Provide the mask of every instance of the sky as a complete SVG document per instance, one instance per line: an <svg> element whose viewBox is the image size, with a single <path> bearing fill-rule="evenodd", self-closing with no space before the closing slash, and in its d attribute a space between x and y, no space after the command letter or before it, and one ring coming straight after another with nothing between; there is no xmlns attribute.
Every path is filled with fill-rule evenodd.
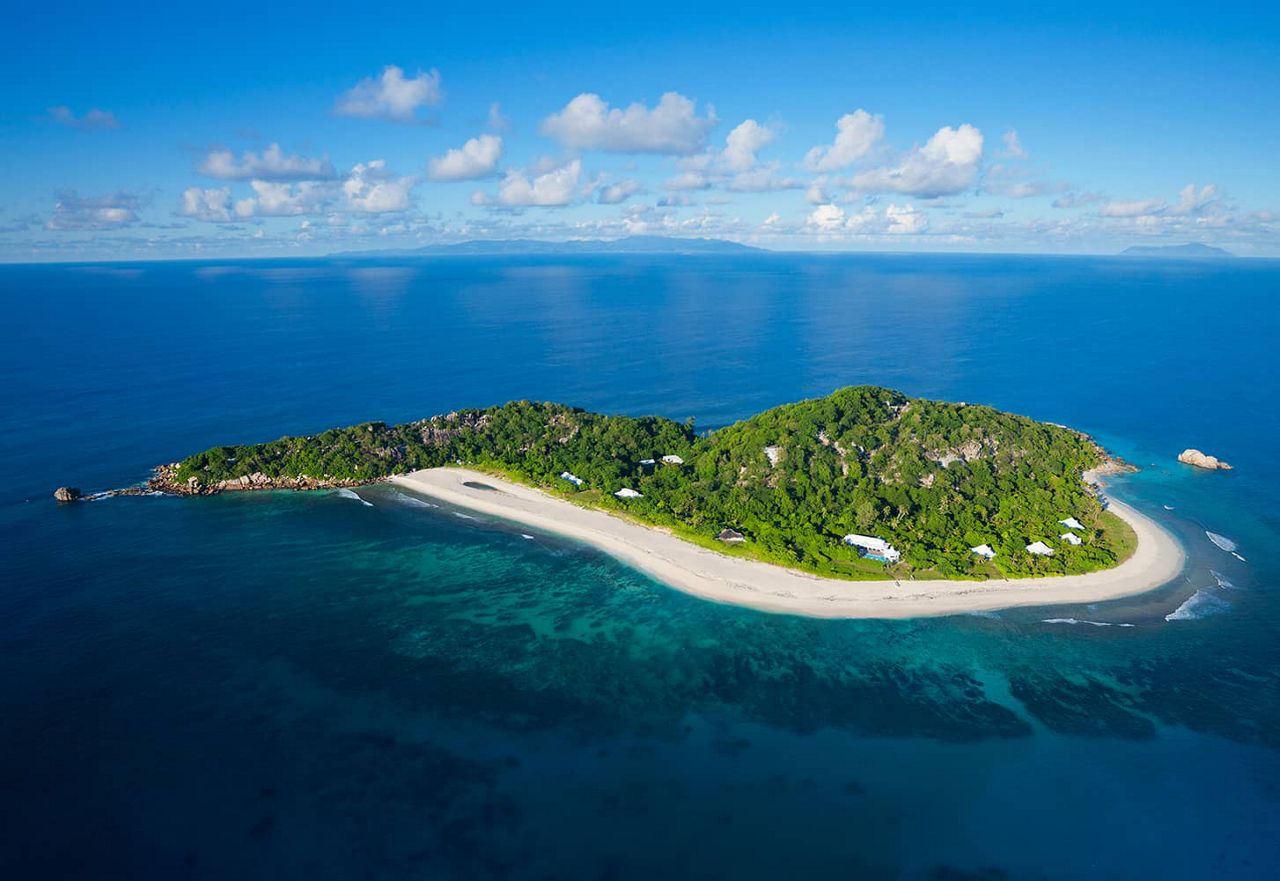
<svg viewBox="0 0 1280 881"><path fill-rule="evenodd" d="M312 3L221 7L136 4L25 4L8 12L0 100L0 262L303 256L496 238L578 239L647 235L722 238L775 249L1064 253L1114 253L1128 246L1206 242L1245 256L1280 256L1280 5L1185 11L1162 4L1082 4L1056 11L1022 5L775 5L758 11L735 4L561 4L543 9L487 4L469 13L419 1L401 6Z"/></svg>

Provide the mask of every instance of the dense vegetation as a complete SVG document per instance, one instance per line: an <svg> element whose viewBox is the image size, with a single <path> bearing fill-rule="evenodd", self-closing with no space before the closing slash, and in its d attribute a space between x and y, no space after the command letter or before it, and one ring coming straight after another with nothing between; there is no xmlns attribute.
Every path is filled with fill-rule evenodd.
<svg viewBox="0 0 1280 881"><path fill-rule="evenodd" d="M980 406L911 399L890 390L865 385L840 390L827 397L781 406L701 437L691 426L658 417L606 416L556 404L521 401L482 410L466 410L399 426L374 423L253 445L215 448L182 461L176 480L195 478L206 485L258 472L274 477L369 479L458 462L503 473L596 506L620 509L643 521L671 527L691 539L707 544L725 526L745 534L745 545L725 549L827 573L860 576L884 571L839 541L846 533L859 532L886 538L903 553L893 573L986 576L1081 572L1113 565L1126 551L1131 535L1084 487L1079 474L1098 463L1104 454L1089 438L1072 430ZM1072 515L1085 524L1080 547L1061 541L1059 520ZM1052 558L1029 555L1024 546L1040 539L1058 550ZM986 543L999 553L991 564L972 554L968 548ZM640 491L644 497L620 501L611 494L624 486ZM565 470L583 479L580 489L557 477ZM662 455L681 456L684 465L662 464Z"/></svg>

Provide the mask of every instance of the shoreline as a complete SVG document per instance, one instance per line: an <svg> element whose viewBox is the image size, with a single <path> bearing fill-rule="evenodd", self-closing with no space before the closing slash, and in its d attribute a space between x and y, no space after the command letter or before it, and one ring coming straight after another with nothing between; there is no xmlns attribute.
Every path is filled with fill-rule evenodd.
<svg viewBox="0 0 1280 881"><path fill-rule="evenodd" d="M1148 517L1112 498L1109 509L1134 529L1138 545L1131 556L1113 568L1079 575L1030 577L1006 581L892 580L850 581L826 578L770 563L728 556L686 541L657 528L640 525L600 510L583 508L533 488L465 468L443 467L392 477L390 483L457 506L582 541L670 587L707 600L769 612L824 618L900 618L930 617L1018 607L1094 603L1143 593L1172 581L1182 570L1186 555L1174 537ZM484 484L488 490L464 486L467 481Z"/></svg>

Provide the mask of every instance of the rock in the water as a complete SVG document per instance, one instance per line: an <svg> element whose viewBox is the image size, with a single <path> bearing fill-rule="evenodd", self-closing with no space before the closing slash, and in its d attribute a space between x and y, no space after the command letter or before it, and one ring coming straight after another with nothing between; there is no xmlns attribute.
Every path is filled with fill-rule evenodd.
<svg viewBox="0 0 1280 881"><path fill-rule="evenodd" d="M1177 457L1179 462L1210 470L1231 470L1232 466L1227 463L1193 448L1188 448Z"/></svg>
<svg viewBox="0 0 1280 881"><path fill-rule="evenodd" d="M60 502L72 502L83 498L80 488L62 486L56 489L54 495L55 499Z"/></svg>

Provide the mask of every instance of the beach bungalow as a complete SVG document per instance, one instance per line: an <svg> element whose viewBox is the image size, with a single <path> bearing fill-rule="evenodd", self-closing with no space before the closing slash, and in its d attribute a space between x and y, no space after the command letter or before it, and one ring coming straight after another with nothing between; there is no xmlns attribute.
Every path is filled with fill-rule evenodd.
<svg viewBox="0 0 1280 881"><path fill-rule="evenodd" d="M560 473L560 478L573 484L577 487L580 487L584 481L571 473L567 471Z"/></svg>
<svg viewBox="0 0 1280 881"><path fill-rule="evenodd" d="M1066 526L1070 529L1081 530L1085 528L1075 517L1069 517L1058 521L1062 525Z"/></svg>
<svg viewBox="0 0 1280 881"><path fill-rule="evenodd" d="M637 498L642 497L643 494L630 488L625 487L614 493L614 495L620 498Z"/></svg>
<svg viewBox="0 0 1280 881"><path fill-rule="evenodd" d="M652 458L648 458L640 460L639 464L642 466L653 466L656 464L656 460Z"/></svg>
<svg viewBox="0 0 1280 881"><path fill-rule="evenodd" d="M669 454L661 457L663 462L667 464L673 464L680 465L684 464L684 460L679 455Z"/></svg>
<svg viewBox="0 0 1280 881"><path fill-rule="evenodd" d="M745 535L730 528L724 528L715 538L723 543L741 543L745 542Z"/></svg>
<svg viewBox="0 0 1280 881"><path fill-rule="evenodd" d="M844 544L857 548L863 558L889 563L897 562L900 558L900 553L886 541L876 537L857 534L848 534L842 540Z"/></svg>
<svg viewBox="0 0 1280 881"><path fill-rule="evenodd" d="M984 544L970 548L971 552L987 560L991 560L996 557L996 553L988 544Z"/></svg>
<svg viewBox="0 0 1280 881"><path fill-rule="evenodd" d="M1083 542L1080 537L1071 532L1067 532L1060 535L1060 539L1067 541L1070 545L1077 546Z"/></svg>
<svg viewBox="0 0 1280 881"><path fill-rule="evenodd" d="M1026 546L1026 550L1031 554L1045 556L1053 556L1055 551L1042 541L1038 540Z"/></svg>

